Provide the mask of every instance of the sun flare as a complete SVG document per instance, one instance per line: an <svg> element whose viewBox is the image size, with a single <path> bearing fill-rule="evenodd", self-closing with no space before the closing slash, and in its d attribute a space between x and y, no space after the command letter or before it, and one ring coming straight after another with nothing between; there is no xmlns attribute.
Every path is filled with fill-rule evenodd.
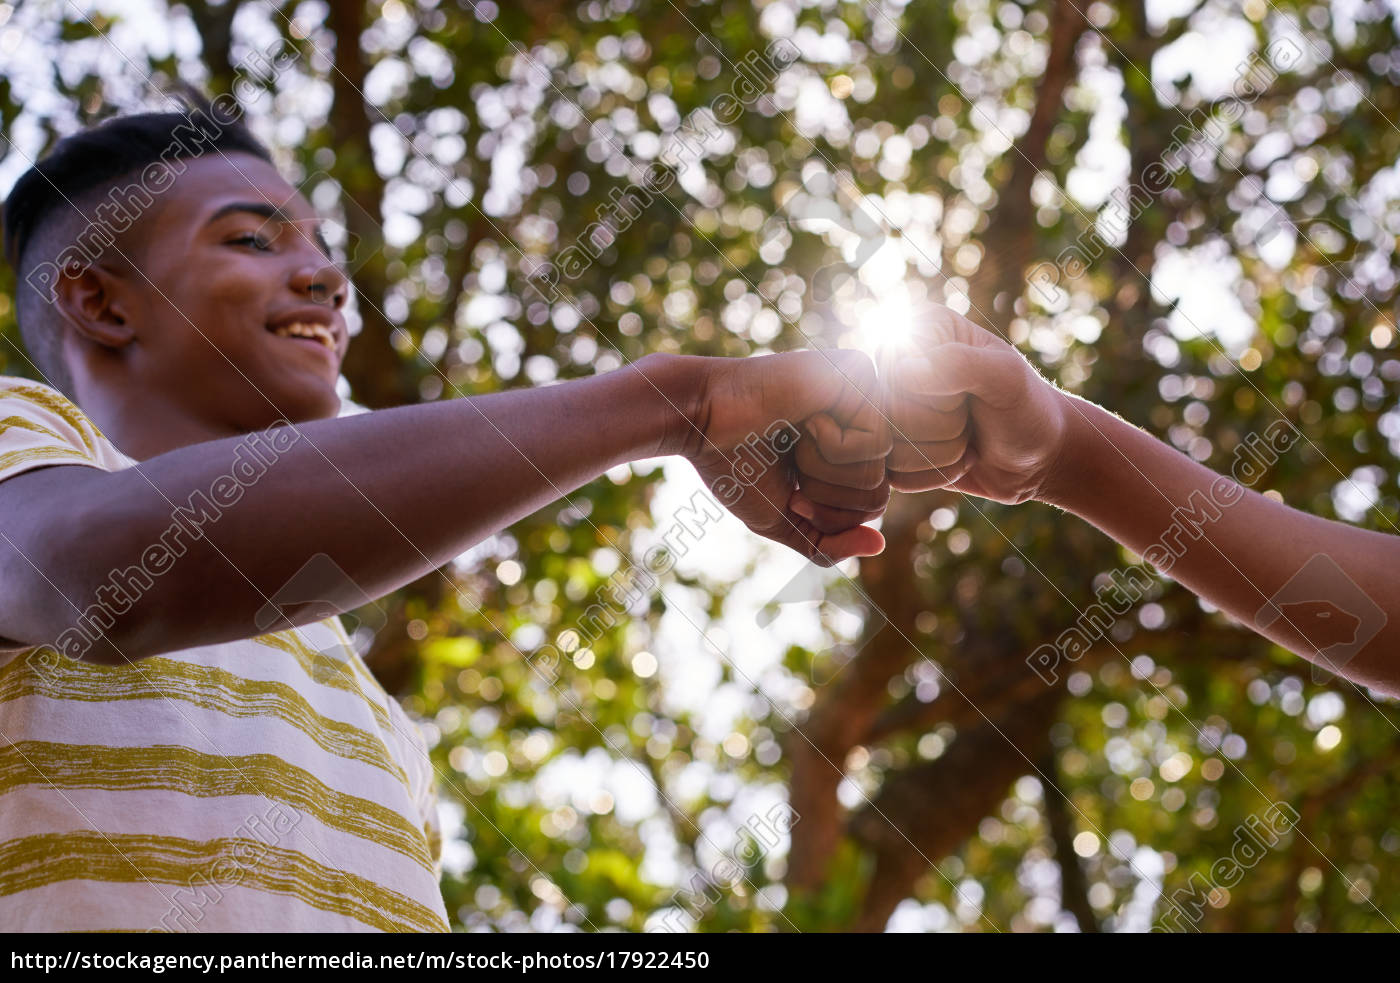
<svg viewBox="0 0 1400 983"><path fill-rule="evenodd" d="M859 311L857 321L862 347L872 355L889 354L904 348L912 340L914 331L914 310L906 290L901 284L863 303Z"/></svg>

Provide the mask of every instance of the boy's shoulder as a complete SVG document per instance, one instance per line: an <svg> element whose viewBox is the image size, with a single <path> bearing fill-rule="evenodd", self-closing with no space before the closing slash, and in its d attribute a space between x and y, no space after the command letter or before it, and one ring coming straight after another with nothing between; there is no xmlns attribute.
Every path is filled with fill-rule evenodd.
<svg viewBox="0 0 1400 983"><path fill-rule="evenodd" d="M87 419L78 406L56 389L46 384L22 377L0 375L0 400L8 411L13 406L31 405L38 410L46 410L62 417Z"/></svg>
<svg viewBox="0 0 1400 983"><path fill-rule="evenodd" d="M119 470L135 463L120 452L73 401L49 385L14 376L0 376L0 480L34 468L56 464L84 464L108 470Z"/></svg>

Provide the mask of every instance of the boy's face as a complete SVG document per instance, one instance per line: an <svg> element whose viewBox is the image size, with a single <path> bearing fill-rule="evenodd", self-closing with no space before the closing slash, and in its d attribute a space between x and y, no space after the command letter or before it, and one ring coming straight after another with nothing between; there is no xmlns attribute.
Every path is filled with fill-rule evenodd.
<svg viewBox="0 0 1400 983"><path fill-rule="evenodd" d="M136 348L129 355L133 382L213 430L245 432L263 428L283 417L295 422L334 416L340 407L335 385L349 336L342 311L348 289L344 275L323 250L316 214L309 203L286 182L271 164L247 154L213 154L186 161L187 167L136 230L143 243L132 280Z"/></svg>

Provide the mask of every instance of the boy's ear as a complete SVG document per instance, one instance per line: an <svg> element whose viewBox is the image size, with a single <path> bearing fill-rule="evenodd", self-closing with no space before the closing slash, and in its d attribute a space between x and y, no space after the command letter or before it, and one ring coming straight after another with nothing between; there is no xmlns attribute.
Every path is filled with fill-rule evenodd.
<svg viewBox="0 0 1400 983"><path fill-rule="evenodd" d="M98 264L90 264L84 268L60 276L54 286L54 302L59 315L82 337L106 348L121 349L136 339L133 327L129 285L118 272Z"/></svg>

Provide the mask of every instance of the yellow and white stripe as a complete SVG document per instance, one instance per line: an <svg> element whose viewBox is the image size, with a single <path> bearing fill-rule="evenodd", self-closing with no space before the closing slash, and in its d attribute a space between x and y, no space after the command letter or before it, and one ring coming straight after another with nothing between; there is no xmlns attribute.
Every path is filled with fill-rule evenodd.
<svg viewBox="0 0 1400 983"><path fill-rule="evenodd" d="M337 618L234 643L203 646L113 667L68 661L47 648L0 651L0 931L444 931L448 925L438 882L439 843L433 775L421 731L383 690L353 650ZM133 465L70 402L46 386L0 377L0 481L37 467L74 463L113 471Z"/></svg>

